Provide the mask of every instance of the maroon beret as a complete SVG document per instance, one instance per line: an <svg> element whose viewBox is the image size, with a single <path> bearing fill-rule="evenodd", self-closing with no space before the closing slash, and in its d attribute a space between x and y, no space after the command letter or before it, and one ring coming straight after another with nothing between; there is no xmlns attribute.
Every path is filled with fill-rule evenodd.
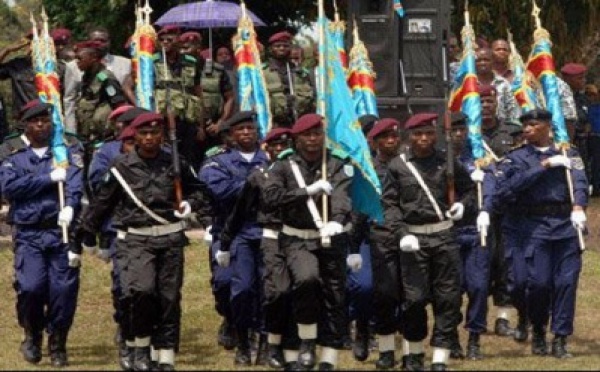
<svg viewBox="0 0 600 372"><path fill-rule="evenodd" d="M497 96L497 92L496 88L492 85L484 84L486 85L479 85L478 90L480 96L490 96L495 97Z"/></svg>
<svg viewBox="0 0 600 372"><path fill-rule="evenodd" d="M86 40L75 44L74 49L75 51L79 51L85 49L92 49L97 51L100 52L106 47L106 44L102 42L93 40Z"/></svg>
<svg viewBox="0 0 600 372"><path fill-rule="evenodd" d="M181 31L179 27L175 25L164 25L157 34L159 36L167 34L180 34Z"/></svg>
<svg viewBox="0 0 600 372"><path fill-rule="evenodd" d="M266 136L263 141L265 143L269 143L275 141L283 141L287 140L291 137L292 131L291 129L282 127L272 129Z"/></svg>
<svg viewBox="0 0 600 372"><path fill-rule="evenodd" d="M270 45L271 44L277 42L290 42L293 37L290 33L286 31L276 33L270 37L268 41Z"/></svg>
<svg viewBox="0 0 600 372"><path fill-rule="evenodd" d="M118 140L124 141L125 140L134 138L135 134L135 128L134 128L131 126L125 126L127 127L123 128L118 137Z"/></svg>
<svg viewBox="0 0 600 372"><path fill-rule="evenodd" d="M108 117L108 120L114 120L114 119L122 114L127 111L134 108L134 106L130 105L123 105L118 107L111 112Z"/></svg>
<svg viewBox="0 0 600 372"><path fill-rule="evenodd" d="M26 104L21 107L20 111L20 115L21 115L26 111L31 108L36 106L40 104L42 102L38 99L35 99L28 101Z"/></svg>
<svg viewBox="0 0 600 372"><path fill-rule="evenodd" d="M152 112L148 112L140 115L135 118L129 126L136 130L143 126L153 124L151 123L156 123L161 126L164 122L164 117L160 114Z"/></svg>
<svg viewBox="0 0 600 372"><path fill-rule="evenodd" d="M65 44L68 43L72 36L71 31L65 28L56 28L58 29L53 29L50 33L51 38L52 38L55 43L61 43Z"/></svg>
<svg viewBox="0 0 600 372"><path fill-rule="evenodd" d="M293 126L291 131L293 135L295 135L317 126L322 126L323 117L317 114L305 114L297 120Z"/></svg>
<svg viewBox="0 0 600 372"><path fill-rule="evenodd" d="M561 69L561 73L565 75L578 75L586 72L587 71L587 67L585 65L577 63L566 63Z"/></svg>
<svg viewBox="0 0 600 372"><path fill-rule="evenodd" d="M438 114L428 112L430 113L419 113L414 115L408 119L404 125L404 128L408 130L423 126L431 125L434 126L436 125L436 119L438 118Z"/></svg>
<svg viewBox="0 0 600 372"><path fill-rule="evenodd" d="M400 123L396 120L392 118L385 118L376 122L373 128L369 131L368 136L369 139L374 139L379 135L385 132L389 131L393 131L397 132L400 127Z"/></svg>
<svg viewBox="0 0 600 372"><path fill-rule="evenodd" d="M202 38L201 34L197 32L189 31L184 33L179 36L179 41L182 42L196 42L201 40Z"/></svg>
<svg viewBox="0 0 600 372"><path fill-rule="evenodd" d="M25 122L31 119L36 118L40 116L49 115L52 106L47 103L43 103L40 99L37 99L30 101L25 105L24 105L20 112L21 114L21 120Z"/></svg>

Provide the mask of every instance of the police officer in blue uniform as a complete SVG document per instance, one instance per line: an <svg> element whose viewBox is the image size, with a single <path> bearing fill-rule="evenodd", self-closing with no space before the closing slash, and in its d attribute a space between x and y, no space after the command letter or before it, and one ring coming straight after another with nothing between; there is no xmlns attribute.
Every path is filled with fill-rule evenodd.
<svg viewBox="0 0 600 372"><path fill-rule="evenodd" d="M0 172L3 194L10 205L7 222L13 226L15 261L15 288L17 292L17 312L19 324L25 331L25 340L20 347L26 361L36 364L41 361L42 334L45 329L49 334L48 345L51 362L54 367L65 367L68 363L66 344L68 334L74 318L79 287L79 270L76 266L74 257L70 258L63 240L61 224L70 225L80 208L80 200L83 192L82 177L83 162L80 143L68 148L69 168L53 167L53 156L50 144L52 125L49 114L50 106L39 101L24 112L22 119L25 124L23 141L3 163ZM60 209L58 186L59 181L64 183L65 208Z"/></svg>
<svg viewBox="0 0 600 372"><path fill-rule="evenodd" d="M227 267L231 265L233 274L230 286L230 302L238 339L235 361L236 365L249 365L251 361L249 331L257 326L253 320L263 318L260 309L251 305L259 299L262 292L262 257L259 249L262 232L255 219L246 221L234 239L222 241L215 254L215 258L220 267ZM226 122L235 147L213 157L201 170L200 178L205 184L215 204L219 205L217 220L212 229L213 236L222 231L216 231L215 226L225 222L236 203L250 173L255 169L266 166L268 162L267 154L258 148L257 126L254 120L255 113L251 111L243 111L235 114ZM258 311L248 311L249 307Z"/></svg>
<svg viewBox="0 0 600 372"><path fill-rule="evenodd" d="M551 316L550 330L554 335L551 354L559 359L572 356L566 349L566 339L573 331L576 293L581 266L581 255L577 229L585 230L586 219L585 210L588 200L588 185L583 162L575 149L569 149L564 153L551 141L551 113L545 110L535 109L521 116L524 134L527 144L507 154L506 158L499 164L498 179L496 183L496 203L507 205L503 226L509 238L507 245L524 258L526 272L518 275L526 279L525 304L532 326L532 354L547 355L546 331ZM573 200L571 200L566 172L570 172L573 184Z"/></svg>

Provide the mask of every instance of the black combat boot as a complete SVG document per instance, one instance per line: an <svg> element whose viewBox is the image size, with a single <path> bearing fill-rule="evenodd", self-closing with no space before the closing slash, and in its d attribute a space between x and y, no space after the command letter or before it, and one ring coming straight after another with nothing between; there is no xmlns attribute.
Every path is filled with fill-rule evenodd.
<svg viewBox="0 0 600 372"><path fill-rule="evenodd" d="M362 362L366 360L369 356L369 348L370 338L368 322L365 322L357 320L356 325L356 333L355 338L352 349L355 360Z"/></svg>
<svg viewBox="0 0 600 372"><path fill-rule="evenodd" d="M453 335L452 338L449 357L452 359L464 359L465 355L459 339L458 332L457 330Z"/></svg>
<svg viewBox="0 0 600 372"><path fill-rule="evenodd" d="M393 351L387 351L383 352L379 352L379 359L375 362L376 369L380 370L384 370L393 369L395 366L395 352Z"/></svg>
<svg viewBox="0 0 600 372"><path fill-rule="evenodd" d="M255 362L255 365L259 366L263 366L268 365L269 361L269 346L267 342L267 335L265 334L261 334L259 338L259 340L257 354Z"/></svg>
<svg viewBox="0 0 600 372"><path fill-rule="evenodd" d="M321 371L333 371L335 368L336 367L332 364L327 362L320 362L318 366L318 370Z"/></svg>
<svg viewBox="0 0 600 372"><path fill-rule="evenodd" d="M552 355L557 358L562 359L567 358L571 358L574 356L566 350L566 336L555 336L555 337L552 343Z"/></svg>
<svg viewBox="0 0 600 372"><path fill-rule="evenodd" d="M515 335L514 334L514 329L510 327L510 323L507 319L499 318L495 320L495 324L494 331L496 335L504 337L511 336Z"/></svg>
<svg viewBox="0 0 600 372"><path fill-rule="evenodd" d="M238 330L237 332L238 336L238 340L236 348L236 352L234 361L235 365L242 366L250 366L252 361L251 360L251 349L250 340L248 334L248 330Z"/></svg>
<svg viewBox="0 0 600 372"><path fill-rule="evenodd" d="M42 358L41 350L43 337L43 333L40 331L33 331L25 330L25 340L21 343L20 350L23 355L24 359L29 363L36 364L40 362Z"/></svg>
<svg viewBox="0 0 600 372"><path fill-rule="evenodd" d="M446 371L447 369L447 365L443 363L433 363L431 366L431 371Z"/></svg>
<svg viewBox="0 0 600 372"><path fill-rule="evenodd" d="M301 340L299 352L298 361L303 368L310 369L314 368L316 361L316 340L314 339Z"/></svg>
<svg viewBox="0 0 600 372"><path fill-rule="evenodd" d="M227 350L233 350L236 345L236 335L235 328L227 322L227 318L224 318L219 328L218 333L218 344L222 346Z"/></svg>
<svg viewBox="0 0 600 372"><path fill-rule="evenodd" d="M68 359L66 349L67 335L67 331L63 330L54 330L52 334L49 335L48 342L48 349L51 361L51 365L56 368L60 368L68 366Z"/></svg>
<svg viewBox="0 0 600 372"><path fill-rule="evenodd" d="M134 347L127 346L125 340L122 339L121 343L119 345L119 364L123 371L133 371L134 365L134 355L135 357Z"/></svg>
<svg viewBox="0 0 600 372"><path fill-rule="evenodd" d="M283 351L281 345L272 344L268 344L268 364L271 368L278 369L284 368L286 363L284 358Z"/></svg>
<svg viewBox="0 0 600 372"><path fill-rule="evenodd" d="M425 354L422 353L418 354L408 354L406 357L406 363L405 370L408 371L424 371L424 355Z"/></svg>
<svg viewBox="0 0 600 372"><path fill-rule="evenodd" d="M518 342L526 342L529 336L529 323L528 319L526 315L521 316L520 314L519 316L518 323L514 333L514 340Z"/></svg>
<svg viewBox="0 0 600 372"><path fill-rule="evenodd" d="M467 350L467 358L471 360L481 360L483 357L481 353L480 346L480 334L470 332L468 341Z"/></svg>
<svg viewBox="0 0 600 372"><path fill-rule="evenodd" d="M151 349L149 345L145 347L135 347L134 350L134 368L133 366L134 371L150 371L154 368L152 366L151 355Z"/></svg>
<svg viewBox="0 0 600 372"><path fill-rule="evenodd" d="M532 345L532 354L537 355L543 356L547 355L548 349L547 351L546 333L543 327L539 327L533 326Z"/></svg>

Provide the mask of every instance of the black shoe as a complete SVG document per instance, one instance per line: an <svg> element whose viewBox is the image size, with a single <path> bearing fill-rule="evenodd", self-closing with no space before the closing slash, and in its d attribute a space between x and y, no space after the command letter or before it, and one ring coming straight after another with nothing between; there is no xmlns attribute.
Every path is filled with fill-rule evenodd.
<svg viewBox="0 0 600 372"><path fill-rule="evenodd" d="M60 368L68 366L68 359L66 350L67 332L63 330L56 330L51 334L49 335L48 342L48 349L51 361L51 365L56 368Z"/></svg>
<svg viewBox="0 0 600 372"><path fill-rule="evenodd" d="M323 371L333 371L335 368L336 367L332 364L325 362L320 362L318 366L318 370Z"/></svg>
<svg viewBox="0 0 600 372"><path fill-rule="evenodd" d="M245 347L241 347L238 345L235 356L234 360L234 364L240 366L250 366L251 364L251 351L249 345Z"/></svg>
<svg viewBox="0 0 600 372"><path fill-rule="evenodd" d="M494 331L496 335L504 337L511 336L515 335L514 334L514 329L510 327L509 321L507 319L499 318L495 320L495 326Z"/></svg>
<svg viewBox="0 0 600 372"><path fill-rule="evenodd" d="M268 346L268 364L271 368L278 369L284 368L286 364L284 358L283 351L280 345L270 344Z"/></svg>
<svg viewBox="0 0 600 372"><path fill-rule="evenodd" d="M383 352L379 352L379 359L375 362L376 369L380 370L384 370L391 369L395 367L395 352L393 351L387 351Z"/></svg>
<svg viewBox="0 0 600 372"><path fill-rule="evenodd" d="M300 366L307 369L313 369L316 363L316 339L308 339L306 340L301 340L300 348L299 351L298 362Z"/></svg>
<svg viewBox="0 0 600 372"><path fill-rule="evenodd" d="M150 346L145 347L134 347L134 360L133 371L150 371L154 369L152 366Z"/></svg>
<svg viewBox="0 0 600 372"><path fill-rule="evenodd" d="M133 347L128 347L123 341L119 347L119 364L122 370L127 371L133 371L134 367L134 359L135 353Z"/></svg>
<svg viewBox="0 0 600 372"><path fill-rule="evenodd" d="M450 352L449 357L452 359L464 359L465 355L461 345L460 344L460 343L457 338L453 343L450 349Z"/></svg>
<svg viewBox="0 0 600 372"><path fill-rule="evenodd" d="M401 359L401 370L406 370L408 355L403 355Z"/></svg>
<svg viewBox="0 0 600 372"><path fill-rule="evenodd" d="M568 358L572 358L574 356L566 350L566 336L555 336L555 337L552 343L552 356L553 356L560 359Z"/></svg>
<svg viewBox="0 0 600 372"><path fill-rule="evenodd" d="M227 350L233 350L236 345L236 335L235 328L229 325L226 319L224 319L221 324L218 331L218 344L222 346Z"/></svg>
<svg viewBox="0 0 600 372"><path fill-rule="evenodd" d="M355 360L362 362L366 360L369 356L370 351L369 348L370 337L369 339L368 329L362 330L363 331L358 330L353 345L352 349Z"/></svg>
<svg viewBox="0 0 600 372"><path fill-rule="evenodd" d="M481 353L480 346L480 335L475 333L470 333L467 348L467 358L471 360L481 360L483 357Z"/></svg>
<svg viewBox="0 0 600 372"><path fill-rule="evenodd" d="M267 342L267 336L265 335L260 335L259 340L258 348L256 356L255 365L260 366L265 366L269 364L269 346Z"/></svg>
<svg viewBox="0 0 600 372"><path fill-rule="evenodd" d="M175 371L175 369L174 365L165 363L161 363L163 364L158 364L158 370L161 371Z"/></svg>
<svg viewBox="0 0 600 372"><path fill-rule="evenodd" d="M431 365L431 371L446 371L447 369L447 368L446 364L442 363L435 363Z"/></svg>
<svg viewBox="0 0 600 372"><path fill-rule="evenodd" d="M305 369L301 367L299 363L297 362L288 362L284 364L284 371L304 371Z"/></svg>
<svg viewBox="0 0 600 372"><path fill-rule="evenodd" d="M424 355L425 354L422 353L418 354L410 354L406 355L406 364L404 368L404 370L409 371L424 371Z"/></svg>
<svg viewBox="0 0 600 372"><path fill-rule="evenodd" d="M526 342L529 336L529 323L526 316L522 317L520 315L519 320L517 326L515 329L513 337L515 341L520 342Z"/></svg>
<svg viewBox="0 0 600 372"><path fill-rule="evenodd" d="M546 335L544 331L534 329L532 339L532 354L536 355L545 356L548 352L546 339Z"/></svg>
<svg viewBox="0 0 600 372"><path fill-rule="evenodd" d="M23 355L24 359L28 362L33 364L37 364L41 361L42 357L41 349L43 336L42 332L37 332L25 331L25 340L21 343L20 350Z"/></svg>
<svg viewBox="0 0 600 372"><path fill-rule="evenodd" d="M343 336L342 337L342 350L352 350L353 346L353 341L350 335L345 335Z"/></svg>

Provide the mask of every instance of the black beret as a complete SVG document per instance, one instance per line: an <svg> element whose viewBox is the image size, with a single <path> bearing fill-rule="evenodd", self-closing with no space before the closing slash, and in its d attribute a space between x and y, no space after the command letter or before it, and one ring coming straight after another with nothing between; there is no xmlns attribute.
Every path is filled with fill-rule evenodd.
<svg viewBox="0 0 600 372"><path fill-rule="evenodd" d="M358 118L360 124L363 132L366 136L373 128L378 119L378 117L370 114L365 114L367 115L363 115Z"/></svg>
<svg viewBox="0 0 600 372"><path fill-rule="evenodd" d="M254 111L241 111L236 113L227 120L224 124L230 129L234 126L245 122L250 122L254 123L255 118L256 114Z"/></svg>
<svg viewBox="0 0 600 372"><path fill-rule="evenodd" d="M29 107L23 112L21 120L23 121L27 121L34 118L41 116L50 115L50 110L52 106L50 104L41 102L42 101L38 101Z"/></svg>
<svg viewBox="0 0 600 372"><path fill-rule="evenodd" d="M452 112L450 116L451 125L453 126L456 125L466 125L467 118L466 114L465 116L462 112Z"/></svg>
<svg viewBox="0 0 600 372"><path fill-rule="evenodd" d="M526 122L532 120L551 121L552 117L552 113L544 109L535 109L529 111L525 113L520 116L519 121L524 124Z"/></svg>

